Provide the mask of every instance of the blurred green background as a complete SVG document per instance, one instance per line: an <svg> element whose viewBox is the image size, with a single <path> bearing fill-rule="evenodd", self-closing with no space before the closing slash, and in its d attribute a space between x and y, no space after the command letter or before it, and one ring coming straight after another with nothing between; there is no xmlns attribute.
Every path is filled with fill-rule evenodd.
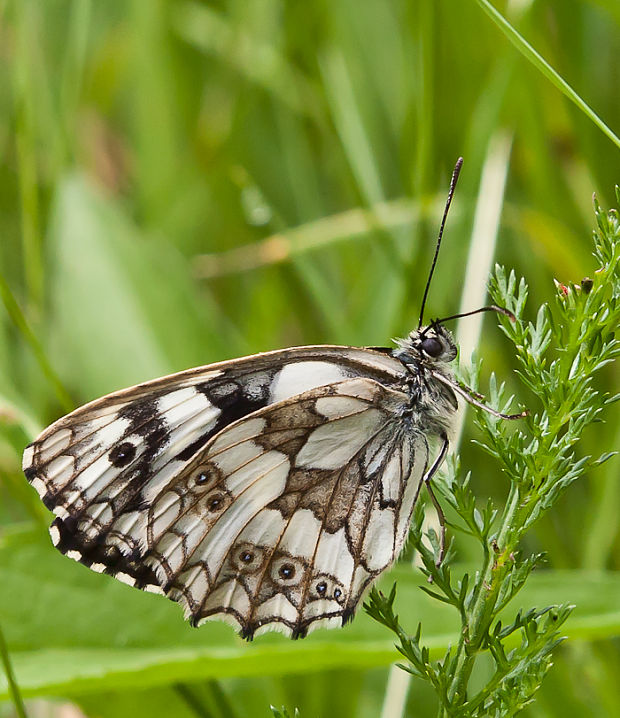
<svg viewBox="0 0 620 718"><path fill-rule="evenodd" d="M605 207L614 206L614 184L620 181L620 150L516 50L475 0L288 0L5 0L0 3L0 252L3 304L0 308L0 621L31 716L170 716L269 716L269 704L299 706L302 716L398 717L405 684L388 669L395 657L390 636L360 614L350 629L317 633L301 643L270 635L246 646L226 625L209 625L195 632L183 624L178 607L158 597L139 593L62 558L50 548L46 530L50 517L20 473L21 452L37 431L67 410L104 393L170 372L252 352L305 343L383 345L414 327L452 166L460 154L465 161L428 307L433 317L459 311L463 285L482 295L491 257L526 276L530 289L530 315L554 294L552 278L576 282L594 270L590 244L593 191ZM536 576L511 610L562 601L578 604L564 644L529 716L620 716L620 570L618 460L612 460L572 490L532 532L526 550L546 550L549 569ZM620 6L616 0L513 0L496 6L615 132L620 132ZM451 615L415 588L421 579L403 562L399 574L399 612L412 632L421 618L427 642L438 650L454 639ZM472 440L477 433L468 420L460 454L478 495L502 502L507 486ZM478 350L486 369L513 383L511 353L492 319L487 319ZM583 444L584 454L620 445L617 408ZM434 699L426 686L412 682L405 715L434 716ZM0 717L16 715L0 674ZM618 378L610 370L599 378L602 390L618 392ZM459 561L472 562L479 558L458 538ZM493 214L502 216L495 246ZM483 241L468 262L472 240Z"/></svg>

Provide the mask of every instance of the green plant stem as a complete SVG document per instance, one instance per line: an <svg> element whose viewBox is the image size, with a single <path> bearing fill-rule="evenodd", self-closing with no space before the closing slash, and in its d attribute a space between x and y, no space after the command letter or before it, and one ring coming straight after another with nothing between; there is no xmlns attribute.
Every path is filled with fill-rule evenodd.
<svg viewBox="0 0 620 718"><path fill-rule="evenodd" d="M199 718L212 718L212 714L201 702L187 684L183 683L175 683L173 686L174 691L178 694L188 709Z"/></svg>
<svg viewBox="0 0 620 718"><path fill-rule="evenodd" d="M542 554L520 557L518 544L531 525L550 509L562 492L585 472L609 459L610 453L580 456L574 449L585 427L594 422L613 399L595 389L594 374L620 356L620 342L614 335L619 312L618 255L620 224L615 210L605 214L595 202L599 231L594 235L595 253L600 267L594 280L584 280L579 284L557 284L556 313L545 304L538 308L535 322L520 321L529 291L525 282L497 267L490 289L495 304L513 309L517 322L501 321L505 332L515 346L521 379L541 400L543 410L527 418L514 431L487 414L477 416L486 440L481 446L498 459L510 484L509 495L499 516L491 501L478 510L467 476L462 483L455 479L458 469L456 460L444 486L446 498L464 523L464 531L477 539L483 554L471 588L469 573L455 583L450 576L449 558L440 563L440 545L434 532L426 533L430 546L422 541L423 511L416 511L416 546L422 558L424 573L435 582L434 590L424 589L432 596L459 609L461 628L458 644L440 661L430 662L428 647L420 644L421 625L412 637L401 626L393 609L395 589L387 597L375 591L366 610L398 636L401 653L408 659L410 672L432 683L440 701L439 718L485 715L515 715L530 702L551 664L551 652L563 640L558 631L574 607L568 604L548 606L542 610L518 611L514 623L503 626L498 614L520 591ZM475 692L469 683L477 660L483 652L493 659L496 670L485 686ZM506 412L511 402L493 376L490 383L490 401ZM509 649L515 638L515 631L522 636L519 646Z"/></svg>
<svg viewBox="0 0 620 718"><path fill-rule="evenodd" d="M489 618L493 613L506 565L505 557L510 555L514 546L513 528L515 516L518 510L520 498L518 488L513 484L511 488L501 520L497 541L498 546L503 547L499 555L491 551L486 551L485 564L472 603L469 621L463 625L454 663L454 670L447 694L451 704L456 698L463 702L466 696L466 688L475 660L475 653L479 648L488 628ZM440 712L440 716L445 714Z"/></svg>
<svg viewBox="0 0 620 718"><path fill-rule="evenodd" d="M8 650L1 627L0 628L0 656L7 678L10 693L18 718L27 718L27 715L21 694L13 672L12 666Z"/></svg>
<svg viewBox="0 0 620 718"><path fill-rule="evenodd" d="M480 649L495 613L499 589L506 573L510 568L508 561L522 534L532 513L544 496L544 484L536 484L539 488L532 488L524 494L519 484L513 483L501 521L500 528L496 541L499 548L494 555L485 545L485 564L472 600L469 622L464 625L454 661L454 669L448 692L449 701L464 701L466 688L475 660L475 653ZM564 398L552 411L547 432L538 436L541 448L540 455L544 457L551 455L553 448L553 437L559 435L568 421L572 405L570 396ZM580 346L581 315L569 326L568 346ZM532 470L532 479L545 477L549 468L547 465L533 465ZM575 357L569 356L563 366L563 378L568 382Z"/></svg>

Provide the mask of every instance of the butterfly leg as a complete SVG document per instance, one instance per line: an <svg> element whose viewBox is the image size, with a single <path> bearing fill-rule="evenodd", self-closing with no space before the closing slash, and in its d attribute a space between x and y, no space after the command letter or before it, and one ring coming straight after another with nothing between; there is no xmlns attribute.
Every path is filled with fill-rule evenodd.
<svg viewBox="0 0 620 718"><path fill-rule="evenodd" d="M441 438L443 442L439 454L428 471L424 475L423 480L439 519L440 527L440 550L438 559L435 565L440 566L443 561L445 554L445 539L446 531L445 527L446 523L445 515L431 487L431 480L433 476L437 471L443 462L447 454L449 446L449 442L446 434L442 434Z"/></svg>

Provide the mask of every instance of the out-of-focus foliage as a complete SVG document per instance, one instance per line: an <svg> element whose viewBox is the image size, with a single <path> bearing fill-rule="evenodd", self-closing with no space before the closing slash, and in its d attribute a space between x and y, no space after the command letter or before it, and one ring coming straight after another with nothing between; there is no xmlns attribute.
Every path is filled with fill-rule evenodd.
<svg viewBox="0 0 620 718"><path fill-rule="evenodd" d="M293 644L276 635L245 645L225 626L186 628L175 605L122 587L54 554L45 537L49 517L20 473L21 450L40 428L74 405L123 386L183 368L256 351L303 343L383 344L414 327L451 167L459 154L465 161L428 309L434 317L458 311L471 232L483 169L492 166L498 144L511 149L503 167L507 181L495 258L527 279L533 308L554 294L553 278L576 283L591 271L592 191L606 208L614 204L613 186L620 181L620 150L512 46L477 2L386 0L300 2L279 0L6 0L0 4L0 234L0 265L5 303L0 306L0 621L25 695L58 695L78 701L87 716L271 715L270 705L307 715L378 716L384 701L391 641L362 615L352 627ZM547 552L547 564L527 583L546 582L546 594L525 596L523 606L570 602L578 606L564 627L568 638L527 716L620 715L617 681L620 663L618 460L612 459L572 487L527 538L526 553ZM618 135L620 131L620 14L616 0L510 1L495 6ZM399 570L399 594L444 651L455 630L415 586L419 580L406 566ZM489 495L499 504L507 497L507 483L469 439L481 434L467 425L461 452L461 466L472 470L481 507ZM485 366L513 385L510 346L490 321L478 349ZM596 455L620 445L617 410L583 437L582 452ZM409 715L429 715L434 699L415 679L409 696ZM617 377L603 368L596 388L616 393ZM458 535L457 552L464 564L473 558L475 547ZM15 709L6 702L0 714L9 717Z"/></svg>

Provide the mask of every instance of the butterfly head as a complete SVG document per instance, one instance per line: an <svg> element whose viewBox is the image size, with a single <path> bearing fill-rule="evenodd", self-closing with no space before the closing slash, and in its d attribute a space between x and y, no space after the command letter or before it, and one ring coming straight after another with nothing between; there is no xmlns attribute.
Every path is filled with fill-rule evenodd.
<svg viewBox="0 0 620 718"><path fill-rule="evenodd" d="M454 360L457 354L457 347L450 332L442 325L438 323L434 323L411 332L406 339L398 340L398 349L393 353L397 358L406 363L433 365L450 362Z"/></svg>

